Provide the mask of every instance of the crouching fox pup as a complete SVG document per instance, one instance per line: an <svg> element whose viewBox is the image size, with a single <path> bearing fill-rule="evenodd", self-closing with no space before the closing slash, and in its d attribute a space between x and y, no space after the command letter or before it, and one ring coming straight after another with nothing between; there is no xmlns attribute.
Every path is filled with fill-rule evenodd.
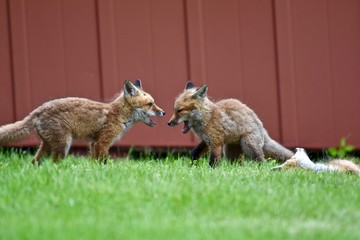
<svg viewBox="0 0 360 240"><path fill-rule="evenodd" d="M263 161L265 156L269 156L276 159L283 160L289 159L293 154L292 152L270 138L262 123L255 113L246 105L235 99L226 99L216 102L209 100L207 96L208 87L204 85L197 89L192 82L188 82L185 87L184 91L176 98L174 108L175 112L168 123L169 126L175 126L184 121L183 133L187 133L191 128L195 132L202 141L191 153L191 159L195 160L199 158L201 154L208 150L210 154L210 158L209 165L213 167L219 164L223 152L225 157L231 160L238 159L242 153L249 157Z"/></svg>
<svg viewBox="0 0 360 240"><path fill-rule="evenodd" d="M123 136L132 126L135 122L143 122L152 128L156 124L148 117L153 116L163 117L166 113L155 104L153 97L142 89L141 81L137 80L133 83L126 80L123 87L123 91L112 102L106 103L98 102L82 98L71 97L53 100L45 103L33 111L21 121L6 125L0 127L0 145L7 144L22 140L29 135L32 130L35 130L41 141L40 146L32 162L41 164L41 159L45 154L51 154L55 163L62 158L66 157L73 139L81 139L90 141L90 151L93 158L102 161L106 160L109 148L112 144Z"/></svg>

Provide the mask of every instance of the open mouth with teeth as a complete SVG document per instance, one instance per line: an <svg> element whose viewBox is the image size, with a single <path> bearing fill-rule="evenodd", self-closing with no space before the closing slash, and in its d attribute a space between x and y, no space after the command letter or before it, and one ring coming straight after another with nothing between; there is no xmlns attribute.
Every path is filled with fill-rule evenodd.
<svg viewBox="0 0 360 240"><path fill-rule="evenodd" d="M190 128L191 130L191 124L190 126L189 121L184 121L184 126L182 130L182 133L185 134L188 132L189 132Z"/></svg>
<svg viewBox="0 0 360 240"><path fill-rule="evenodd" d="M144 122L145 124L151 127L154 127L156 124L153 120L148 117Z"/></svg>

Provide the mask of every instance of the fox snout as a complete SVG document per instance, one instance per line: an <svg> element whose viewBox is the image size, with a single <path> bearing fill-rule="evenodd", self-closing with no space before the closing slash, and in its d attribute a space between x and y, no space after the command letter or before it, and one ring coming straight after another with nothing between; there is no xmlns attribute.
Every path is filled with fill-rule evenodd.
<svg viewBox="0 0 360 240"><path fill-rule="evenodd" d="M164 111L160 111L156 113L156 116L159 117L163 117L164 116L166 112Z"/></svg>
<svg viewBox="0 0 360 240"><path fill-rule="evenodd" d="M175 126L179 124L179 122L174 115L173 115L169 121L168 124L168 126Z"/></svg>
<svg viewBox="0 0 360 240"><path fill-rule="evenodd" d="M156 116L159 117L163 117L164 116L166 112L160 108L156 105L154 103L155 110L154 111Z"/></svg>
<svg viewBox="0 0 360 240"><path fill-rule="evenodd" d="M158 117L163 117L165 115L165 111L163 111L158 113L157 114Z"/></svg>
<svg viewBox="0 0 360 240"><path fill-rule="evenodd" d="M174 120L172 120L168 122L169 127L170 126L174 126L178 125L178 122Z"/></svg>

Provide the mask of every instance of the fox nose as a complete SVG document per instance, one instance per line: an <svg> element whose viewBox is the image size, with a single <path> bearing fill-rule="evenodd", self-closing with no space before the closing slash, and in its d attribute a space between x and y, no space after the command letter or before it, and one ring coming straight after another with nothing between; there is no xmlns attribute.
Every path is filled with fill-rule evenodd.
<svg viewBox="0 0 360 240"><path fill-rule="evenodd" d="M176 122L174 121L169 121L168 124L170 126L175 126L176 124Z"/></svg>
<svg viewBox="0 0 360 240"><path fill-rule="evenodd" d="M165 115L165 111L160 111L156 113L156 116L161 117L163 117Z"/></svg>

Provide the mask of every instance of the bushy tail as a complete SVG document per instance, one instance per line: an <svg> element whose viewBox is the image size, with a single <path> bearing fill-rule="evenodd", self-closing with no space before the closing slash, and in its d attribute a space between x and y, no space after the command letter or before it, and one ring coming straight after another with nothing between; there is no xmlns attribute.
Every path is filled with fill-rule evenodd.
<svg viewBox="0 0 360 240"><path fill-rule="evenodd" d="M294 154L294 153L275 141L269 137L267 133L265 135L265 140L263 149L265 156L270 157L274 159L284 161L291 158Z"/></svg>
<svg viewBox="0 0 360 240"><path fill-rule="evenodd" d="M30 115L24 119L20 121L18 121L12 124L8 124L0 127L0 146L20 141L28 136L33 128Z"/></svg>
<svg viewBox="0 0 360 240"><path fill-rule="evenodd" d="M360 166L349 160L343 159L337 159L329 162L328 165L333 167L339 170L344 172L348 172L356 174L360 176Z"/></svg>

